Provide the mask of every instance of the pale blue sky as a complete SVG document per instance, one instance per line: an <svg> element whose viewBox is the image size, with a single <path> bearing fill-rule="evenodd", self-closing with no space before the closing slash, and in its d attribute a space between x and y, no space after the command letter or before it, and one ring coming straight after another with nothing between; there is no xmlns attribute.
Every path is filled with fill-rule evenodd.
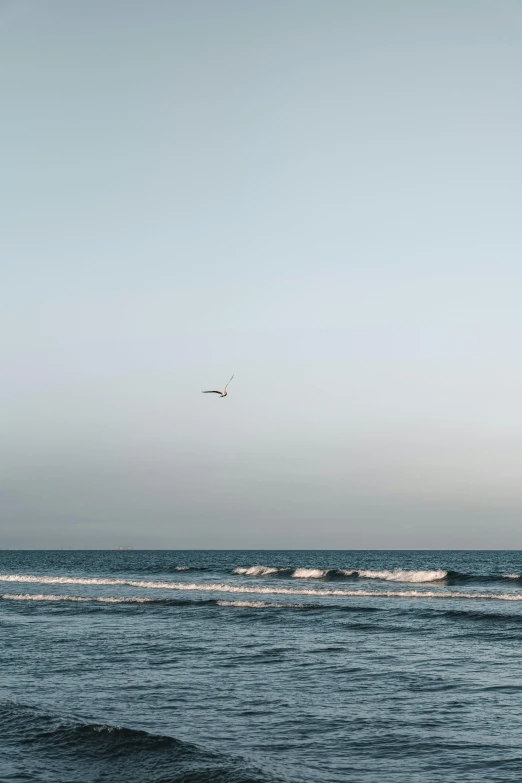
<svg viewBox="0 0 522 783"><path fill-rule="evenodd" d="M522 3L507 0L0 0L1 300L0 470L0 546L301 548L402 547L522 548L521 200L522 196ZM221 387L235 373L227 399L200 395L200 389Z"/></svg>

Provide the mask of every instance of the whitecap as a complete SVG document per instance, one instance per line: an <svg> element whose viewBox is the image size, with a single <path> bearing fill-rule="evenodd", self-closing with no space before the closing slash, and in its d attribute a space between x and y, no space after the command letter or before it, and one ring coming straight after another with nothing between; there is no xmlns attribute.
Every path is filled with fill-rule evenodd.
<svg viewBox="0 0 522 783"><path fill-rule="evenodd" d="M449 574L444 570L407 570L398 569L394 570L383 570L379 571L373 570L358 570L359 576L363 578L378 579L388 581L396 581L414 583L418 583L440 581L446 578Z"/></svg>
<svg viewBox="0 0 522 783"><path fill-rule="evenodd" d="M315 568L298 568L294 570L292 575L294 578L315 579L323 578L328 572L328 570L319 569Z"/></svg>
<svg viewBox="0 0 522 783"><path fill-rule="evenodd" d="M249 576L266 576L274 573L278 573L279 569L275 567L271 567L260 565L257 565L249 567L239 567L234 569L233 573Z"/></svg>

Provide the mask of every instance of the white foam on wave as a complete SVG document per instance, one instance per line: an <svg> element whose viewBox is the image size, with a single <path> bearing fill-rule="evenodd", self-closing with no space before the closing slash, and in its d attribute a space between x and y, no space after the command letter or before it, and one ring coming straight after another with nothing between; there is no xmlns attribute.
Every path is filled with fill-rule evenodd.
<svg viewBox="0 0 522 783"><path fill-rule="evenodd" d="M329 570L320 569L308 568L298 568L294 570L292 576L295 578L313 579L324 578Z"/></svg>
<svg viewBox="0 0 522 783"><path fill-rule="evenodd" d="M446 570L407 570L398 569L394 570L383 570L379 571L369 570L358 570L359 577L364 578L377 579L387 581L396 581L412 583L419 583L440 581L446 578L448 574Z"/></svg>
<svg viewBox="0 0 522 783"><path fill-rule="evenodd" d="M239 567L234 569L233 573L249 576L264 576L279 572L279 569L275 567L271 567L260 565L255 566L247 567Z"/></svg>
<svg viewBox="0 0 522 783"><path fill-rule="evenodd" d="M188 566L178 566L174 568L176 569L174 570L179 571L186 571L190 570L190 567Z"/></svg>
<svg viewBox="0 0 522 783"><path fill-rule="evenodd" d="M418 583L438 581L445 579L448 575L446 570L407 570L403 569L387 570L325 569L306 567L299 567L294 569L291 574L292 578L309 579L322 579L332 572L346 576L353 576L357 575L362 578L377 579L387 581L399 581L409 583ZM259 565L248 567L239 567L234 569L234 573L251 577L266 576L276 573L284 569Z"/></svg>
<svg viewBox="0 0 522 783"><path fill-rule="evenodd" d="M239 567L234 569L233 573L252 577L269 575L291 569L285 569L260 565L256 565L249 567ZM300 567L293 570L291 576L295 578L316 579L325 577L329 569L307 568ZM344 572L348 575L356 572L349 572Z"/></svg>
<svg viewBox="0 0 522 783"><path fill-rule="evenodd" d="M218 583L183 583L103 578L43 576L12 574L0 574L0 582L51 584L108 585L124 585L139 588L199 592L218 592L248 594L321 596L330 597L412 598L466 599L522 601L522 593L490 593L464 592L441 590L436 591L422 590L380 590L321 588L295 588L259 586L233 585Z"/></svg>
<svg viewBox="0 0 522 783"><path fill-rule="evenodd" d="M45 594L0 594L0 599L7 600L36 601L56 601L79 602L121 603L152 603L156 599L146 598L102 597L91 597Z"/></svg>
<svg viewBox="0 0 522 783"><path fill-rule="evenodd" d="M17 582L44 584L68 584L91 585L119 585L132 584L129 580L109 578L87 577L46 576L34 575L6 574L0 574L0 582ZM151 585L155 583L150 582Z"/></svg>
<svg viewBox="0 0 522 783"><path fill-rule="evenodd" d="M521 574L515 573L511 573L513 574L503 574L503 578L510 579L519 579L521 578Z"/></svg>

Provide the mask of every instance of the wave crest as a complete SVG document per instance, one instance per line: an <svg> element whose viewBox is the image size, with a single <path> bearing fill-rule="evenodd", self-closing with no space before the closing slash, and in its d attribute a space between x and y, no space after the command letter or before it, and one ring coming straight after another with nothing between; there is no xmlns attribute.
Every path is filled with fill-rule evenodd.
<svg viewBox="0 0 522 783"><path fill-rule="evenodd" d="M319 569L315 568L298 568L294 570L292 575L294 578L317 579L323 578L328 574L328 570Z"/></svg>
<svg viewBox="0 0 522 783"><path fill-rule="evenodd" d="M384 570L380 571L368 570L358 570L359 577L371 579L377 579L387 581L396 581L412 583L419 583L441 581L447 578L448 572L444 570L407 570L398 569L394 570Z"/></svg>
<svg viewBox="0 0 522 783"><path fill-rule="evenodd" d="M248 594L291 595L330 597L418 598L457 599L477 599L486 600L491 599L515 601L522 600L522 593L516 593L450 592L446 589L437 591L421 590L368 590L362 589L295 587L231 585L220 583L205 583L159 582L135 580L122 580L93 578L57 577L12 574L8 575L0 574L0 581L23 583L97 585L125 585L138 588L212 593L217 592Z"/></svg>
<svg viewBox="0 0 522 783"><path fill-rule="evenodd" d="M440 581L448 578L448 572L444 570L408 570L404 569L386 570L340 569L324 569L313 567L284 568L261 565L239 567L234 569L233 573L240 575L252 577L261 577L273 575L288 575L293 578L304 579L317 579L330 580L359 577L359 578L378 579L386 581L398 581L408 583L418 583Z"/></svg>
<svg viewBox="0 0 522 783"><path fill-rule="evenodd" d="M257 565L249 567L238 567L232 572L240 575L251 576L266 576L272 574L278 573L281 569L275 567L271 567L260 565Z"/></svg>

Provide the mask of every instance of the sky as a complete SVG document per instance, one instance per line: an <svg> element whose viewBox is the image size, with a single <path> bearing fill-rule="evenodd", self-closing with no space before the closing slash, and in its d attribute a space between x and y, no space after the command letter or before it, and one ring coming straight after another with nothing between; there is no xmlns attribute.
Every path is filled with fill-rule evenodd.
<svg viewBox="0 0 522 783"><path fill-rule="evenodd" d="M515 0L86 0L0 0L0 310L0 548L222 548L311 549L522 548L521 204L522 200L522 5ZM200 391L223 387L234 372L226 399Z"/></svg>

